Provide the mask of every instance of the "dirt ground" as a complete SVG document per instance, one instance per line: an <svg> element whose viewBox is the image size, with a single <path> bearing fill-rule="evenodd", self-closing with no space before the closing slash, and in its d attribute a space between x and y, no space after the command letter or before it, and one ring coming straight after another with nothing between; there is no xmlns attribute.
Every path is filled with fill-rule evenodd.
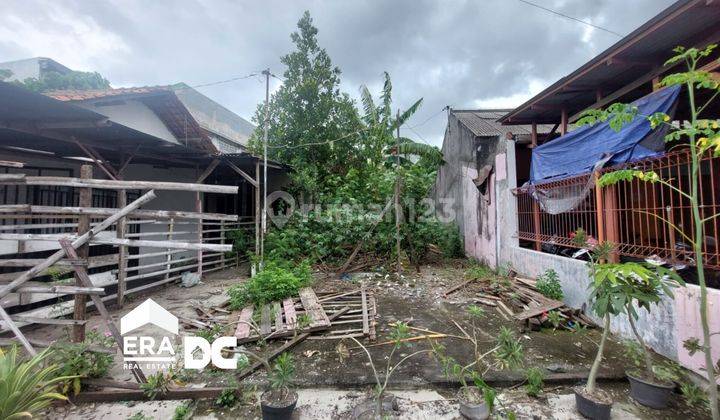
<svg viewBox="0 0 720 420"><path fill-rule="evenodd" d="M546 418L569 419L580 418L575 409L571 388L585 378L594 357L599 331L591 329L583 333L547 330L523 333L521 325L505 318L493 308L486 305L483 320L475 325L493 338L503 325L516 331L522 341L526 368L533 366L545 369L546 381L544 393L538 399L527 397L523 391L524 371L489 371L485 379L500 389L500 401L524 418ZM441 333L457 335L459 331L452 321L465 325L469 320L467 308L473 301L480 285L472 284L445 298L444 291L463 281L463 261L439 266L423 266L419 272L410 269L401 279L379 274L364 273L345 279L318 274L313 288L319 292L357 289L360 282L373 289L377 300L377 343L387 342L391 323L401 320L414 327ZM367 356L350 340L306 340L292 350L296 363L295 383L301 391L296 418L348 418L353 406L363 399L375 383ZM459 417L454 396L459 384L445 377L436 361L426 354L410 360L397 370L389 382L389 390L399 397L402 418L454 419ZM196 318L195 305L210 309L224 300L224 291L229 285L247 278L246 270L229 270L207 276L200 285L186 290L173 284L135 297L122 309L111 309L112 316L117 319L150 297L178 317ZM616 401L613 418L705 418L701 411L687 407L676 394L669 410L655 411L640 406L629 399L624 373L627 366L619 343L611 338L600 375L604 380L600 385L612 393ZM140 412L148 418L170 418L179 401L84 404L53 411L51 418L128 418ZM253 418L259 416L259 406L253 402L223 410L207 400L193 403L194 418ZM226 386L234 384L233 371L206 370L202 371L183 371L183 380L198 386ZM470 361L472 352L466 341L453 338L437 339L457 361ZM38 339L61 338L68 333L56 327L41 327L28 330L27 335ZM383 370L392 345L382 345L368 348L377 367ZM243 388L261 390L266 385L265 372L261 369L241 382ZM425 339L401 348L394 359L430 347ZM109 376L116 380L132 380L129 371L123 370L119 355ZM260 347L250 345L249 349L265 354L283 343L279 340ZM94 312L87 327L105 331L100 318ZM225 315L228 332L233 330L239 313ZM481 344L484 350L490 350L494 344L489 340ZM350 355L341 356L338 346L350 349Z"/></svg>

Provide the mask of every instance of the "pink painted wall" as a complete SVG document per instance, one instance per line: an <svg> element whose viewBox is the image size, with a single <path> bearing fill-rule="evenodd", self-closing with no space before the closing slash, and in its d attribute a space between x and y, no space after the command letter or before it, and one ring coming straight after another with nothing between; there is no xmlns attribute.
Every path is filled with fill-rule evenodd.
<svg viewBox="0 0 720 420"><path fill-rule="evenodd" d="M700 294L700 287L693 285L689 285L686 287L677 289L673 292L675 296L675 322L678 362L703 376L707 375L701 368L705 368L704 353L698 352L691 357L683 346L683 342L690 338L698 338L702 344L702 329L699 310ZM708 309L710 328L711 333L720 332L720 290L708 289ZM711 345L713 349L713 360L716 364L720 357L720 335L716 335L711 338Z"/></svg>
<svg viewBox="0 0 720 420"><path fill-rule="evenodd" d="M463 235L466 255L482 262L492 268L496 268L496 207L495 182L496 178L494 173L490 175L487 181L487 190L485 195L481 194L473 181L477 176L477 171L472 168L464 168L465 172L462 181L463 204L462 213L464 230Z"/></svg>

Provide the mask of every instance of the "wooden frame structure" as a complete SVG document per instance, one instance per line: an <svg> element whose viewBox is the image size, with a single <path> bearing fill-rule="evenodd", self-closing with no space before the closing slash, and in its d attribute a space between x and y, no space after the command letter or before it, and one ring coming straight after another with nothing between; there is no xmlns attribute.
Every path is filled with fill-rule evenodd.
<svg viewBox="0 0 720 420"><path fill-rule="evenodd" d="M140 210L141 206L157 198L154 190L187 191L199 194L206 193L237 194L238 186L202 185L203 176L195 183L152 182L92 179L92 166L83 165L80 178L44 177L28 177L17 174L0 178L0 183L43 185L48 186L69 186L79 190L80 207L64 207L19 205L0 205L0 219L14 220L13 225L2 225L0 240L59 242L61 248L44 258L19 258L0 260L0 267L31 267L25 271L0 274L0 318L4 330L10 330L31 355L37 352L19 329L29 323L72 325L74 341L84 340L86 301L88 297L104 319L120 347L121 339L105 307L105 302L113 300L122 305L124 296L177 280L187 271L194 270L200 273L215 271L237 264L237 255L229 259L224 255L233 249L233 244L226 244L224 235L227 230L237 227L238 215L203 213L201 205L196 212L183 212L168 210ZM91 208L92 189L149 190L134 201L117 209ZM121 248L143 248L135 253L123 251L107 256L89 256L89 247L103 244ZM42 281L52 268L74 273L75 284ZM133 233L123 231L129 225L167 226L167 230ZM62 229L70 232L58 234L17 233L40 226ZM56 301L67 296L73 299L21 312L16 307L28 303L39 304ZM111 276L93 280L97 273L87 274L91 268ZM58 320L54 317L73 313L73 320ZM117 286L115 294L104 295L107 287ZM134 372L139 382L144 380L143 372ZM205 172L206 177L218 164L214 162ZM160 236L162 240L144 239L145 236ZM5 309L13 309L15 313L9 314Z"/></svg>

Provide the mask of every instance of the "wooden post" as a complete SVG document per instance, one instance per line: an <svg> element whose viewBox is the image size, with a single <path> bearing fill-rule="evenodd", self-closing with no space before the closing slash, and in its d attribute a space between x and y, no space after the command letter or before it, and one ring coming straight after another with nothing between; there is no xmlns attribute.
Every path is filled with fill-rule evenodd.
<svg viewBox="0 0 720 420"><path fill-rule="evenodd" d="M533 199L533 219L535 242L535 250L540 252L541 248L541 244L540 237L541 231L540 227L541 223L540 210L537 200ZM531 145L534 149L538 144L538 140L537 125L534 121L531 126Z"/></svg>
<svg viewBox="0 0 720 420"><path fill-rule="evenodd" d="M200 278L202 278L203 272L203 251L200 249L198 249L197 254L197 262L198 264L197 269L197 273ZM197 233L197 241L199 244L203 242L203 220L199 218L197 225L198 232ZM202 195L199 191L196 194L196 213L202 213L203 209L202 202Z"/></svg>
<svg viewBox="0 0 720 420"><path fill-rule="evenodd" d="M568 114L567 109L563 108L561 111L561 128L560 126L561 131L561 135L563 135L567 134L568 128Z"/></svg>
<svg viewBox="0 0 720 420"><path fill-rule="evenodd" d="M126 288L127 266L127 257L128 247L121 245L118 249L118 266L117 289L117 306L122 307L124 303L124 296ZM117 226L116 237L121 239L125 238L127 228L126 217L123 217L118 221ZM117 208L124 208L127 204L127 194L126 190L119 190L117 194Z"/></svg>
<svg viewBox="0 0 720 420"><path fill-rule="evenodd" d="M165 279L168 279L170 277L170 273L172 258L171 249L167 247L166 252L167 252L166 259L166 270L168 271L165 276ZM170 217L168 229L167 240L169 242L173 240L174 223L175 219Z"/></svg>
<svg viewBox="0 0 720 420"><path fill-rule="evenodd" d="M77 294L74 299L74 320L86 320L87 294ZM87 208L92 207L92 188L79 188L79 207L83 207ZM80 215L78 219L78 236L81 236L90 230L90 217L87 215ZM85 338L85 327L84 323L79 323L73 326L73 342L83 342ZM93 165L82 165L80 169L80 178L84 180L93 178ZM85 244L77 248L77 254L79 258L87 261L89 254L89 244ZM83 286L84 283L76 271L75 274L75 286Z"/></svg>
<svg viewBox="0 0 720 420"><path fill-rule="evenodd" d="M534 121L531 125L531 148L534 148L538 146L537 141L538 140L537 125Z"/></svg>
<svg viewBox="0 0 720 420"><path fill-rule="evenodd" d="M225 222L221 220L220 225L220 241L221 245L225 245ZM223 252L220 259L221 263L221 267L224 269L226 264L226 260L225 253Z"/></svg>
<svg viewBox="0 0 720 420"><path fill-rule="evenodd" d="M255 176L257 186L255 189L255 251L256 257L260 255L260 195L260 163L259 159L256 163Z"/></svg>
<svg viewBox="0 0 720 420"><path fill-rule="evenodd" d="M601 189L604 203L604 216L605 240L608 242L616 245L620 243L619 231L619 222L617 210L618 206L617 201L617 188L614 184ZM610 262L615 263L619 262L619 255L616 249L610 254Z"/></svg>
<svg viewBox="0 0 720 420"><path fill-rule="evenodd" d="M594 172L592 175L594 178L595 200L596 206L596 215L597 233L598 237L597 239L600 244L606 241L605 228L605 215L604 206L603 189L598 185L598 181L600 176L598 172Z"/></svg>

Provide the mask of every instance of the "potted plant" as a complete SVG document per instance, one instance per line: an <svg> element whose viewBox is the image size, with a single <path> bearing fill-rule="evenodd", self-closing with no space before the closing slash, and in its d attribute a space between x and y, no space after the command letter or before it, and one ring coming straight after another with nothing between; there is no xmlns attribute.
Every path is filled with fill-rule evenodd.
<svg viewBox="0 0 720 420"><path fill-rule="evenodd" d="M714 384L717 380L718 368L713 358L710 321L704 252L706 223L720 216L715 210L704 208L703 201L702 178L704 172L701 168L702 160L709 155L716 157L720 156L720 125L711 114L720 84L704 66L710 56L715 54L716 44L709 44L702 48L687 48L679 46L672 51L676 54L666 61L666 67L684 62L687 71L668 74L660 82L660 87L682 86L688 99L686 108L689 115L682 121L674 121L670 115L660 112L649 115L640 115L636 106L620 103L614 103L603 110L593 109L584 112L577 124L582 125L608 121L613 129L619 131L626 124L639 117L647 120L653 129L667 129L664 139L668 143L675 143L672 148L683 147L689 152L690 162L687 181L674 185L664 172L623 169L606 173L598 181L599 187L635 180L651 183L658 183L677 192L691 213L691 228L684 228L655 213L648 213L665 224L692 245L692 258L694 262L700 294L698 306L702 336L685 340L684 347L692 354L697 351L704 353L704 369L708 384ZM711 415L714 420L720 420L720 409L717 386L708 386Z"/></svg>
<svg viewBox="0 0 720 420"><path fill-rule="evenodd" d="M291 418L297 403L298 397L297 392L291 390L290 388L295 369L293 360L291 355L287 353L283 353L277 357L275 363L271 366L267 360L248 350L241 350L241 353L251 357L261 362L264 366L268 374L269 384L268 389L262 394L260 399L262 415L263 420L287 420Z"/></svg>
<svg viewBox="0 0 720 420"><path fill-rule="evenodd" d="M620 314L624 309L624 304L616 305L623 295L618 285L614 283L608 271L603 269L603 261L607 260L613 248L611 244L605 242L589 245L586 233L580 228L573 237L574 244L582 248L573 256L577 257L585 252L588 256L588 264L592 280L588 288L591 292L589 298L593 310L597 316L603 319L603 329L597 352L590 371L586 385L574 387L576 406L579 412L586 417L596 420L606 420L610 418L612 399L604 392L596 387L596 379L602 360L604 350L610 328L611 317Z"/></svg>
<svg viewBox="0 0 720 420"><path fill-rule="evenodd" d="M649 312L653 305L657 305L662 299L663 295L673 297L671 289L684 284L681 278L672 270L663 267L656 262L650 263L627 262L618 264L604 264L598 270L599 275L606 277L618 285L619 289L617 305L623 304L633 333L639 346L629 346L628 356L639 356L630 359L639 362L641 358L644 363L636 363L638 367L644 364L644 369L633 369L626 372L631 385L631 397L643 405L657 409L666 408L669 397L675 385L671 378L661 369L654 368L650 352L636 326L635 321L639 318L636 308L643 308Z"/></svg>
<svg viewBox="0 0 720 420"><path fill-rule="evenodd" d="M476 327L475 321L484 315L483 309L473 305L467 309L472 319L468 328L464 328L456 322L454 323L462 335L452 336L470 342L473 347L473 360L468 364L462 365L453 358L445 354L445 349L441 344L433 343L433 353L440 364L447 377L453 376L460 382L461 387L457 395L460 413L466 418L473 420L483 420L488 418L493 411L496 400L496 391L481 378L492 368L499 369L513 368L522 366L523 358L522 346L519 341L509 329L503 327L497 337L493 337ZM484 352L480 349L478 337L479 333L495 342L494 348ZM471 381L472 385L468 385L468 377ZM490 356L494 357L491 361L487 360Z"/></svg>

